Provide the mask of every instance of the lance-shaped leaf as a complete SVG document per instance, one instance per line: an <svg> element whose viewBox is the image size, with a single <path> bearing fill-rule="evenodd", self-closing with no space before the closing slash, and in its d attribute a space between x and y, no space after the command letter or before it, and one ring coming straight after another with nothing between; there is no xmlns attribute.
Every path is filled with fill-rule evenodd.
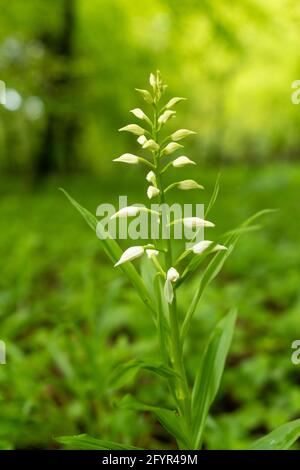
<svg viewBox="0 0 300 470"><path fill-rule="evenodd" d="M263 437L256 441L251 445L250 450L285 450L289 449L300 436L300 418L282 425L267 435Z"/></svg>
<svg viewBox="0 0 300 470"><path fill-rule="evenodd" d="M102 245L105 252L114 264L119 260L123 253L122 249L114 239L108 237L101 223L99 223L97 218L70 196L65 190L61 189L61 190L72 204L84 218L93 231L98 233L98 237ZM152 313L152 315L155 315L155 310L153 302L142 279L134 266L130 263L125 263L121 268L125 275L126 274L142 300Z"/></svg>
<svg viewBox="0 0 300 470"><path fill-rule="evenodd" d="M70 436L66 436L60 437L55 439L56 441L70 449L79 450L143 450L142 448L126 445L120 444L115 442L97 439L89 436L85 434Z"/></svg>
<svg viewBox="0 0 300 470"><path fill-rule="evenodd" d="M211 405L215 398L219 388L223 372L226 359L233 335L236 317L236 312L232 311L216 325L209 340L206 350L203 357L200 369L197 375L193 389L192 398L192 410L194 435L193 440L193 448L198 449L200 448L208 414Z"/></svg>
<svg viewBox="0 0 300 470"><path fill-rule="evenodd" d="M263 215L274 212L273 208L260 211L249 218L240 226L236 229L227 234L224 244L228 247L228 251L220 251L216 253L211 261L206 268L201 277L199 286L194 296L190 306L182 324L181 333L182 337L185 337L188 331L194 314L205 289L215 278L221 270L226 260L233 250L241 235L253 228L252 223ZM187 269L183 273L176 285L176 288L180 286L199 266L203 260L201 256L195 257Z"/></svg>
<svg viewBox="0 0 300 470"><path fill-rule="evenodd" d="M176 414L175 410L163 408L151 405L146 404L139 401L130 395L126 395L119 403L119 407L139 411L150 411L154 413L158 420L161 424L176 440L180 448L190 448L188 440L185 429L185 425L181 417Z"/></svg>
<svg viewBox="0 0 300 470"><path fill-rule="evenodd" d="M150 372L155 374L161 377L166 379L175 378L176 376L175 372L171 368L167 366L162 364L158 364L147 361L141 360L131 360L127 362L116 367L113 371L109 377L108 382L108 386L112 388L120 388L124 386L134 379L137 374L142 370Z"/></svg>

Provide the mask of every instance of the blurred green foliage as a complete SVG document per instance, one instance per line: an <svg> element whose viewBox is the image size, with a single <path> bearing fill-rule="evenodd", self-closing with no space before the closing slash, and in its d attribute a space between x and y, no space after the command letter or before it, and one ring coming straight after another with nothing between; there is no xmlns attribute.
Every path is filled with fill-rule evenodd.
<svg viewBox="0 0 300 470"><path fill-rule="evenodd" d="M124 282L117 271L113 270L101 250L97 239L56 188L62 184L93 211L102 200L113 200L125 187L124 182L112 191L102 186L99 179L86 176L50 179L46 187L33 194L27 192L26 186L9 179L2 182L0 215L5 227L1 232L1 338L7 342L8 356L6 366L0 366L1 399L0 418L0 441L15 447L35 448L54 447L53 436L86 432L91 435L149 448L169 447L170 443L160 426L147 413L138 415L118 408L118 391L107 388L109 374L121 361L151 357L158 349L149 314L131 289L123 289ZM211 216L219 221L217 230L221 232L234 226L261 207L277 207L279 211L265 220L263 230L245 235L226 265L222 275L208 291L196 316L187 349L188 368L192 375L199 365L198 360L208 334L216 320L234 305L239 309L239 319L220 394L214 408L205 444L209 448L244 448L256 437L299 415L299 368L291 363L291 343L297 336L299 320L299 267L300 259L298 221L295 217L300 176L299 167L269 166L255 172L245 167L227 169L223 174L221 194ZM132 392L145 402L164 402L167 392L152 374L142 373L119 393ZM207 189L214 187L215 172L206 168L202 181ZM183 316L190 301L194 286L190 285L179 308ZM143 187L141 183L132 188L132 199L137 198ZM8 189L13 191L4 198Z"/></svg>
<svg viewBox="0 0 300 470"><path fill-rule="evenodd" d="M0 78L6 81L8 89L17 90L22 100L17 110L13 112L0 108L0 144L2 168L41 172L85 168L105 174L109 172L111 158L121 152L129 139L124 135L115 141L113 132L129 120L128 110L132 107L132 89L143 84L151 70L160 69L170 85L170 94L187 95L189 100L184 109L183 122L198 132L192 150L204 160L246 161L285 160L298 158L300 116L298 107L291 104L291 83L300 77L300 53L298 49L300 7L296 0L268 0L262 3L257 0L230 1L154 0L139 5L125 0L27 0L16 0L1 6L0 31Z"/></svg>

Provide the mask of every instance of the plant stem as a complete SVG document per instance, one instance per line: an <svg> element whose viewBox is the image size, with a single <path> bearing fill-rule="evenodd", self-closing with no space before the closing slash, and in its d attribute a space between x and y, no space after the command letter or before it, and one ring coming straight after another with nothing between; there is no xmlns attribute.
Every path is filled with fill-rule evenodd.
<svg viewBox="0 0 300 470"><path fill-rule="evenodd" d="M178 377L175 382L176 386L175 393L180 415L182 416L185 422L187 430L187 434L190 435L191 431L191 398L186 375L183 358L183 346L180 333L180 324L178 314L176 297L176 293L175 291L173 302L169 306L169 319L170 329L171 351L171 363ZM162 172L160 162L160 150L154 153L154 161L158 188L160 192L159 194L160 204L165 204L165 191L162 179ZM165 267L166 273L173 263L172 246L170 237L167 237L165 255ZM152 137L154 141L158 143L158 125L157 106L154 105L153 133Z"/></svg>

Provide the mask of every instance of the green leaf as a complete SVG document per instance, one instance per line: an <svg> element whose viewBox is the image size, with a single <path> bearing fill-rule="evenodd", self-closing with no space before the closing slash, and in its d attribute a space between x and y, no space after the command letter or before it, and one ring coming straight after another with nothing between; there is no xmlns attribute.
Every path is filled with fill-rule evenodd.
<svg viewBox="0 0 300 470"><path fill-rule="evenodd" d="M131 360L124 364L117 366L109 378L108 385L114 388L119 388L125 385L134 378L137 373L141 370L145 370L156 374L164 378L171 378L175 377L175 373L170 367L160 364L156 364L141 360Z"/></svg>
<svg viewBox="0 0 300 470"><path fill-rule="evenodd" d="M210 406L215 398L219 388L225 364L226 359L233 335L236 317L236 311L231 311L228 315L219 322L214 329L210 338L202 360L202 364L196 377L192 395L192 409L194 434L193 443L193 449L198 449L201 445L203 435Z"/></svg>
<svg viewBox="0 0 300 470"><path fill-rule="evenodd" d="M293 444L300 436L300 418L291 422L284 424L265 436L256 441L251 445L250 450L286 450L290 448Z"/></svg>
<svg viewBox="0 0 300 470"><path fill-rule="evenodd" d="M82 450L142 450L141 448L133 447L134 446L124 445L109 441L96 439L85 434L70 436L65 436L54 439L58 442L71 449Z"/></svg>
<svg viewBox="0 0 300 470"><path fill-rule="evenodd" d="M127 276L138 293L140 297L147 307L151 310L152 314L155 314L155 310L153 302L141 277L135 268L132 263L128 262L121 265L120 268ZM98 219L76 201L64 190L60 188L60 189L82 216L93 231L99 235L107 234L103 228L102 224L98 222ZM116 263L120 258L123 252L118 243L114 239L110 238L98 237L107 255L113 263Z"/></svg>
<svg viewBox="0 0 300 470"><path fill-rule="evenodd" d="M205 219L213 207L217 199L219 193L220 187L220 182L221 174L219 173L217 177L213 192L207 208L205 212Z"/></svg>
<svg viewBox="0 0 300 470"><path fill-rule="evenodd" d="M121 408L134 410L139 411L151 411L156 416L158 420L161 424L176 440L180 448L184 447L189 448L188 440L186 435L184 423L181 417L176 414L175 410L168 409L146 404L139 401L130 395L127 395L118 403Z"/></svg>
<svg viewBox="0 0 300 470"><path fill-rule="evenodd" d="M224 251L220 251L216 253L208 265L203 274L201 278L199 287L191 303L183 322L181 330L181 335L183 339L187 335L191 322L192 318L194 314L198 304L207 286L214 280L221 270L226 260L231 253L234 247L234 245L228 247L228 250Z"/></svg>
<svg viewBox="0 0 300 470"><path fill-rule="evenodd" d="M246 232L246 233L253 228L252 223L256 220L264 215L274 212L276 211L272 209L267 209L260 211L253 215L245 221L237 228L225 234L226 237L223 243L228 247L228 251L221 251L216 253L206 268L202 275L198 289L193 299L183 322L181 333L182 338L185 337L189 329L191 322L193 316L206 287L214 280L221 270L226 260L232 252L241 235ZM200 263L204 259L200 257ZM194 266L195 270L198 266ZM180 281L176 284L180 285Z"/></svg>

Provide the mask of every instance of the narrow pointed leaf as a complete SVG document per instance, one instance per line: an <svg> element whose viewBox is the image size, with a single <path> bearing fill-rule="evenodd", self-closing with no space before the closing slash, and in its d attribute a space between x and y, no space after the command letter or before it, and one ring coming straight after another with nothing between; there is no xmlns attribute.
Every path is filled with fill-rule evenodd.
<svg viewBox="0 0 300 470"><path fill-rule="evenodd" d="M208 414L211 405L215 398L219 388L223 372L226 359L233 335L236 317L236 312L232 311L217 324L211 335L208 345L204 354L201 366L196 378L193 390L192 399L192 408L194 435L194 441L195 449L199 448L202 440Z"/></svg>
<svg viewBox="0 0 300 470"><path fill-rule="evenodd" d="M85 434L70 436L65 436L57 438L55 440L70 449L79 450L143 450L137 447L126 445L121 444L109 441L97 439L89 436Z"/></svg>
<svg viewBox="0 0 300 470"><path fill-rule="evenodd" d="M150 411L154 413L158 420L161 424L172 436L176 438L178 445L181 446L189 447L187 437L184 428L184 424L180 416L176 415L175 411L173 410L150 405L140 402L130 395L126 395L119 404L120 408L130 409L138 411Z"/></svg>
<svg viewBox="0 0 300 470"><path fill-rule="evenodd" d="M300 436L300 418L291 422L284 424L265 436L256 441L251 445L250 450L286 450L290 448L293 444Z"/></svg>
<svg viewBox="0 0 300 470"><path fill-rule="evenodd" d="M129 262L121 266L120 268L127 276L135 288L140 297L147 307L148 307L154 315L155 311L153 302L141 277L133 265ZM62 188L61 190L71 203L83 217L92 230L98 233L98 235L105 232L101 224L96 217L83 207L64 190ZM118 243L113 238L98 237L105 252L114 264L119 260L123 252Z"/></svg>

